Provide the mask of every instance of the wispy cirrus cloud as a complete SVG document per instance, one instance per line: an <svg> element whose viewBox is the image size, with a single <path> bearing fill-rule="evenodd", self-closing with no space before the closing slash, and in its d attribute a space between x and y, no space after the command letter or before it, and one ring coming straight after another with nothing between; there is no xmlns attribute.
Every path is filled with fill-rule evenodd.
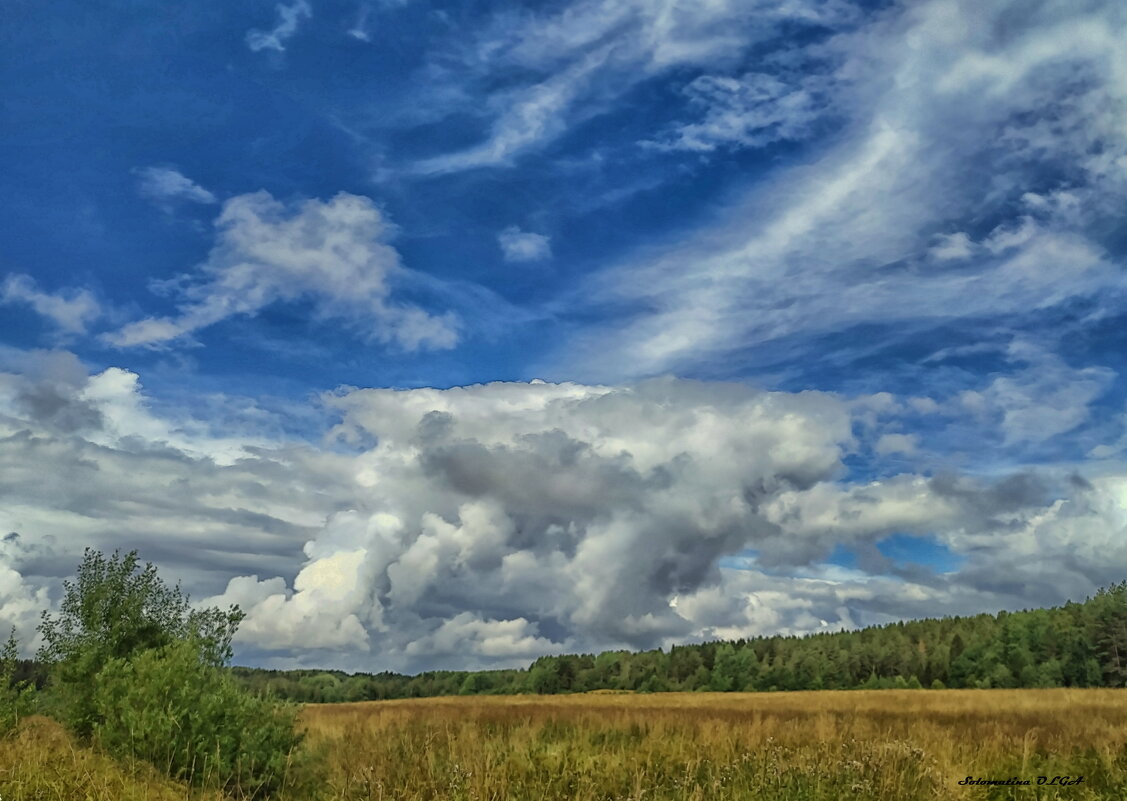
<svg viewBox="0 0 1127 801"><path fill-rule="evenodd" d="M246 37L247 46L254 52L265 50L272 50L280 53L285 51L285 42L296 34L301 20L312 18L312 8L306 0L295 0L291 5L280 4L276 6L278 21L274 28L267 31L253 29L247 32Z"/></svg>
<svg viewBox="0 0 1127 801"><path fill-rule="evenodd" d="M151 166L134 170L138 178L138 190L141 195L156 202L183 201L207 205L218 203L218 199L213 193L193 181L174 168L170 167Z"/></svg>
<svg viewBox="0 0 1127 801"><path fill-rule="evenodd" d="M810 135L812 124L828 112L821 79L814 77L793 86L776 75L765 73L750 73L738 77L706 75L694 79L684 89L691 106L702 114L698 122L680 124L656 139L642 142L647 146L663 150L681 150L697 152L707 152L726 147L761 147L774 141L803 139Z"/></svg>
<svg viewBox="0 0 1127 801"><path fill-rule="evenodd" d="M1116 3L1095 4L1080 18L1059 15L1044 6L1005 31L982 22L1009 14L1013 4L971 5L944 1L913 5L819 45L819 53L836 68L830 77L840 89L834 108L850 110L844 128L801 164L775 172L708 225L661 252L643 251L585 285L575 297L602 298L613 321L601 332L584 332L554 364L590 376L660 373L736 351L764 353L766 343L794 337L813 339L857 325L1019 316L1077 299L1118 298L1127 288L1119 263L1104 247L1102 233L1127 193L1126 70L1115 46L1127 25ZM698 149L720 144L722 135L699 132ZM733 118L758 125L754 108Z"/></svg>
<svg viewBox="0 0 1127 801"><path fill-rule="evenodd" d="M857 10L847 2L744 3L733 0L702 4L654 3L631 0L579 0L552 14L502 15L450 58L459 65L451 80L462 81L524 73L534 77L491 95L487 104L493 119L489 137L478 145L415 162L408 171L433 175L489 166L511 166L515 157L554 141L575 124L612 109L614 101L641 82L674 69L732 62L751 48L775 36L784 24L830 27L848 25L857 18ZM810 114L802 92L777 93L770 112L764 104L762 128L776 127L776 133L795 131ZM722 94L732 79L714 78L689 90L690 97ZM718 107L704 125L714 130L740 123L724 122L725 112ZM729 92L728 104L744 108L757 91ZM698 141L690 132L685 142ZM729 119L738 110L728 109ZM797 119L785 123L788 114Z"/></svg>

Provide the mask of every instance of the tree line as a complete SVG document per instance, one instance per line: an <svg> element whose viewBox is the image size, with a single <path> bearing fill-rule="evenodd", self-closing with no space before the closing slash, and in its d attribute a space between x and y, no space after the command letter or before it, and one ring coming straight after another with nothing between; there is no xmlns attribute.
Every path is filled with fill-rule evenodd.
<svg viewBox="0 0 1127 801"><path fill-rule="evenodd" d="M597 691L667 692L672 691L752 692L833 689L1116 687L1127 686L1127 581L1101 590L1086 601L1053 608L901 622L858 630L800 636L775 636L694 644L640 652L620 651L540 657L525 669L478 671L430 671L411 676L390 672L372 674L317 670L282 671L236 667L233 675L250 689L300 703L324 703L455 695L536 693L545 694Z"/></svg>

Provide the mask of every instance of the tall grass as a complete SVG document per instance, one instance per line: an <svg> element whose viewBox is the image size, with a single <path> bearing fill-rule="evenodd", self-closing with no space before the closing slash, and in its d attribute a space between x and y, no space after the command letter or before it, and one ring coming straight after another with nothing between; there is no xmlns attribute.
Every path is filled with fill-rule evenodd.
<svg viewBox="0 0 1127 801"><path fill-rule="evenodd" d="M1034 690L809 692L805 693L528 696L446 698L305 707L300 720L325 764L321 785L281 791L287 801L704 801L776 801L1026 799L1127 799L1127 690ZM0 797L5 801L83 800L98 801L219 801L221 794L173 782L141 761L120 763L103 750L79 748L59 726L41 717L24 720L16 737L0 741ZM960 786L967 776L997 779L1018 777L1035 781L1038 776L1084 776L1079 786Z"/></svg>
<svg viewBox="0 0 1127 801"><path fill-rule="evenodd" d="M328 743L331 760L326 798L346 800L397 799L404 801L501 801L505 799L544 799L550 801L669 801L895 799L1127 799L1127 693L1111 690L1013 691L865 691L758 694L587 695L556 697L453 698L308 707L303 714L312 738ZM967 776L1002 779L1016 776L1034 781L1039 776L1085 776L1080 786L959 786Z"/></svg>

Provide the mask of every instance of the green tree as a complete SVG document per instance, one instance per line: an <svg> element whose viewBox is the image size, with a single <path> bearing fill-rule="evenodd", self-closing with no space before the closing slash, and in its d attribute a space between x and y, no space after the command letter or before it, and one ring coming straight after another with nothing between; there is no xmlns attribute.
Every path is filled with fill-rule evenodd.
<svg viewBox="0 0 1127 801"><path fill-rule="evenodd" d="M1104 682L1107 686L1120 687L1127 685L1127 581L1101 590L1088 603L1092 625L1092 638L1099 661Z"/></svg>
<svg viewBox="0 0 1127 801"><path fill-rule="evenodd" d="M40 628L44 641L39 657L51 664L51 691L64 702L57 707L78 737L95 742L111 753L147 760L176 778L253 799L269 796L301 780L315 781L315 770L298 749L303 737L295 730L296 708L252 695L239 684L228 668L232 639L243 614L237 609L192 611L184 593L163 583L151 563L140 569L136 553L107 557L88 548L74 582L67 582L58 618L44 613Z"/></svg>
<svg viewBox="0 0 1127 801"><path fill-rule="evenodd" d="M39 630L44 640L37 657L51 667L51 690L65 721L79 738L87 741L101 719L94 707L94 691L97 676L112 659L129 660L143 651L164 647L189 637L197 644L202 662L218 668L231 658L231 639L244 615L234 606L225 612L219 609L193 610L179 586L169 587L159 577L151 562L141 569L136 550L121 557L118 551L107 559L101 552L87 548L73 582L66 580L58 617L43 612Z"/></svg>

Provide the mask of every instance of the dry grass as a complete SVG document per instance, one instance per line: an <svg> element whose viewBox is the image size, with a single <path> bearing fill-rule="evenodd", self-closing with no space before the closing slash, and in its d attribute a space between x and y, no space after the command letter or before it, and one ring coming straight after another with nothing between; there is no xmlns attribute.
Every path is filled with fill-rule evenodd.
<svg viewBox="0 0 1127 801"><path fill-rule="evenodd" d="M109 755L77 746L60 725L44 717L35 716L23 721L16 736L0 740L0 801L221 801L225 797L215 793L191 792L185 787L164 777L155 769L143 763L118 762Z"/></svg>
<svg viewBox="0 0 1127 801"><path fill-rule="evenodd" d="M327 799L374 799L482 801L533 799L568 801L679 801L739 799L945 799L984 798L1061 799L1127 798L1127 694L1119 690L1053 690L997 691L906 691L728 694L589 695L452 698L308 707L303 717L314 739L327 744L331 765ZM1078 786L970 787L957 785L967 775L990 778L1085 775Z"/></svg>
<svg viewBox="0 0 1127 801"><path fill-rule="evenodd" d="M1127 799L1127 690L902 691L734 694L587 695L450 698L306 707L302 716L311 739L328 763L328 777L319 795L322 801L593 801L838 801L842 799ZM191 792L142 765L122 764L92 750L77 748L57 725L40 717L26 720L17 738L0 741L0 801L215 801L219 796ZM991 778L1067 775L1084 775L1080 786L968 787L956 783L968 775Z"/></svg>

